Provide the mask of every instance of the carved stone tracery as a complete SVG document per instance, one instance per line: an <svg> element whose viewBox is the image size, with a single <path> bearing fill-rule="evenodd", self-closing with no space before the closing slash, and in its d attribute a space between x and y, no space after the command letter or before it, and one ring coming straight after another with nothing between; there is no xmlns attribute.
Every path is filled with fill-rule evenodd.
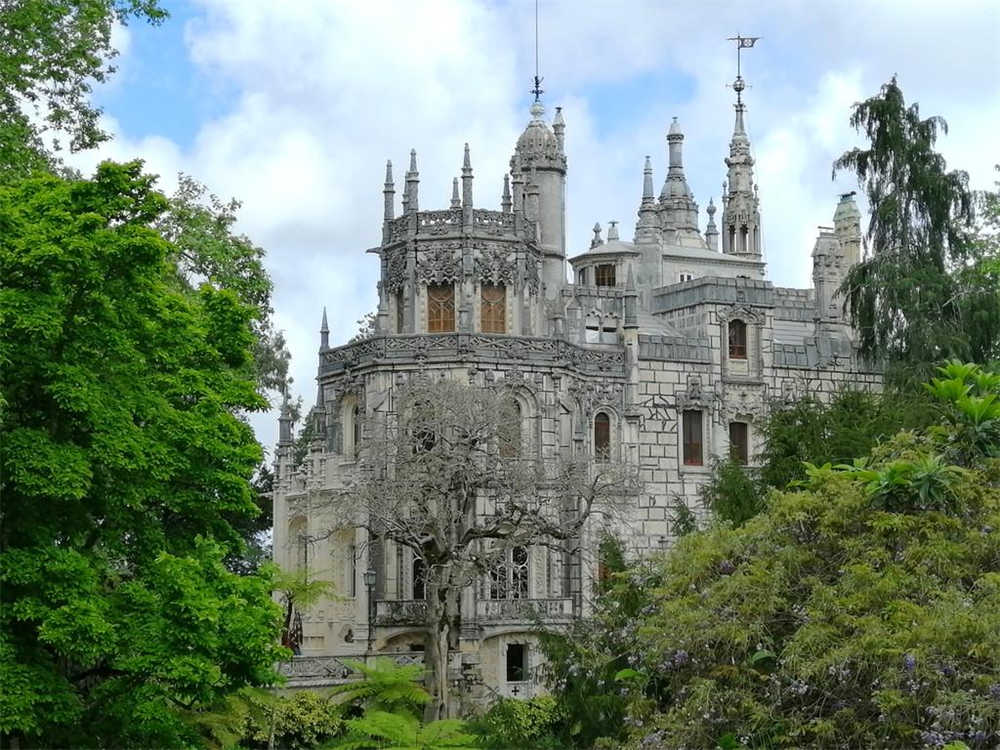
<svg viewBox="0 0 1000 750"><path fill-rule="evenodd" d="M436 248L424 252L418 256L417 265L417 276L420 281L430 284L452 284L458 282L462 275L462 265L460 257L456 257L449 248Z"/></svg>

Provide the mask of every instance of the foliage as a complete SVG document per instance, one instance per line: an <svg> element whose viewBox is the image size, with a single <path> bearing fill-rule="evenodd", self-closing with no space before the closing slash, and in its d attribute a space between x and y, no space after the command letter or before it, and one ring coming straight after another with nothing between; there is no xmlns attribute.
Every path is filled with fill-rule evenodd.
<svg viewBox="0 0 1000 750"><path fill-rule="evenodd" d="M111 44L113 23L125 24L131 17L157 24L168 15L155 0L8 0L0 5L0 180L46 170L52 164L42 145L42 137L48 130L68 134L70 147L74 150L89 148L109 137L98 126L100 111L90 103L91 84L103 82L115 70L109 63L116 53Z"/></svg>
<svg viewBox="0 0 1000 750"><path fill-rule="evenodd" d="M807 398L791 403L774 402L762 427L763 449L756 459L760 467L759 482L766 487L785 489L791 482L805 478L804 462L823 463L844 463L868 453L874 446L903 429L924 427L934 419L934 409L922 391L901 393L895 390L881 394L848 390L838 393L829 403L813 398Z"/></svg>
<svg viewBox="0 0 1000 750"><path fill-rule="evenodd" d="M356 719L349 719L345 722L347 729L346 736L323 746L330 750L437 750L441 749L472 750L478 747L476 736L467 729L465 722L455 719L443 719L424 724L413 715L373 710Z"/></svg>
<svg viewBox="0 0 1000 750"><path fill-rule="evenodd" d="M696 516L681 496L675 496L672 503L672 507L673 511L670 523L670 532L675 537L680 537L698 530L698 521Z"/></svg>
<svg viewBox="0 0 1000 750"><path fill-rule="evenodd" d="M946 418L923 431L904 431L852 464L812 466L798 491L774 492L766 510L739 528L716 527L683 537L661 563L654 607L639 612L638 634L626 653L631 746L639 748L794 747L941 747L950 742L985 749L1000 743L1000 464L992 457L1000 445L994 432L984 430L990 406L1000 397L1000 379L973 366L951 363L930 387ZM594 648L593 642L576 646L580 654Z"/></svg>
<svg viewBox="0 0 1000 750"><path fill-rule="evenodd" d="M430 701L430 697L426 690L416 682L422 677L424 669L421 665L398 665L390 659L380 657L371 665L355 661L346 661L345 664L363 675L363 680L343 684L332 689L329 695L336 696L342 703L361 704L369 708L393 712L419 709Z"/></svg>
<svg viewBox="0 0 1000 750"><path fill-rule="evenodd" d="M274 474L266 462L262 462L257 468L251 483L253 500L257 508L257 515L229 513L225 518L244 541L244 548L238 552L230 553L226 560L227 567L236 574L247 575L255 573L272 558L268 531L273 525L273 506L272 497Z"/></svg>
<svg viewBox="0 0 1000 750"><path fill-rule="evenodd" d="M638 635L636 627L640 617L651 613L653 608L653 591L661 580L653 564L646 562L625 566L623 551L619 542L619 555L605 557L610 573L594 603L594 612L591 618L573 621L564 633L543 631L538 634L539 644L545 656L542 674L558 705L557 722L552 731L564 747L590 747L603 737L617 743L625 737L629 694L637 688L632 671L638 660ZM612 563L617 556L618 566Z"/></svg>
<svg viewBox="0 0 1000 750"><path fill-rule="evenodd" d="M875 96L854 106L850 124L867 136L870 146L845 152L834 164L834 172L845 170L855 173L867 196L872 213L867 234L869 253L863 261L850 269L841 289L858 334L861 353L871 360L880 359L894 366L890 372L899 379L925 377L928 366L954 355L985 361L1000 339L1000 329L992 329L984 342L981 330L970 337L970 321L981 318L980 301L995 313L997 303L987 295L967 295L962 286L964 274L954 272L973 256L976 245L971 240L975 203L964 171L947 171L944 158L933 149L939 131L947 132L947 124L941 116L921 119L917 103L907 107L895 77Z"/></svg>
<svg viewBox="0 0 1000 750"><path fill-rule="evenodd" d="M544 695L525 700L501 698L494 702L483 716L472 722L473 730L480 736L483 747L504 750L515 748L522 750L545 750L564 747L556 735L559 725L564 722L557 701L552 696Z"/></svg>
<svg viewBox="0 0 1000 750"><path fill-rule="evenodd" d="M254 359L257 382L261 390L284 390L288 384L288 368L289 354L282 334L273 328L271 297L273 285L263 264L264 251L244 235L235 233L234 228L241 203L235 199L224 201L209 192L206 187L188 175L180 174L177 191L170 199L166 210L158 219L156 226L173 248L172 255L182 283L192 290L207 282L218 288L232 290L244 304L254 312L251 325L254 335Z"/></svg>
<svg viewBox="0 0 1000 750"><path fill-rule="evenodd" d="M755 470L731 459L723 459L714 458L711 465L712 472L708 481L699 488L699 495L704 505L717 520L726 521L735 526L741 525L764 509L765 489L762 485Z"/></svg>
<svg viewBox="0 0 1000 750"><path fill-rule="evenodd" d="M250 319L254 313L231 292L206 285L188 292L177 287L170 246L151 226L167 205L139 164L104 164L92 180L66 180L47 175L0 186L0 320L2 464L0 668L5 689L0 699L0 732L25 744L53 746L172 746L194 741L179 712L204 709L244 685L266 684L274 678L272 665L284 651L275 645L280 619L265 577L235 577L222 561L243 546L239 533L225 518L256 511L249 481L262 455L249 426L233 413L262 408L252 375Z"/></svg>
<svg viewBox="0 0 1000 750"><path fill-rule="evenodd" d="M344 728L342 708L326 696L312 691L300 691L288 695L274 696L259 702L257 710L248 712L244 726L246 734L240 744L244 747L262 750L272 745L291 750L304 750L315 747L341 734Z"/></svg>
<svg viewBox="0 0 1000 750"><path fill-rule="evenodd" d="M349 339L348 344L354 344L366 340L375 336L376 332L377 314L374 312L368 312L362 318L357 321L358 331Z"/></svg>

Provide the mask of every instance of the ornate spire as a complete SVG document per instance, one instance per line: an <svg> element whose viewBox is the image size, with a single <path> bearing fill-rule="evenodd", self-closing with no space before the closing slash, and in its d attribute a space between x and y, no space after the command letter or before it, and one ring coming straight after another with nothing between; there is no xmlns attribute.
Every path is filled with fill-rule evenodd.
<svg viewBox="0 0 1000 750"><path fill-rule="evenodd" d="M462 207L472 208L473 202L473 195L472 191L473 177L473 171L471 165L470 149L468 143L464 143L464 149L462 175Z"/></svg>
<svg viewBox="0 0 1000 750"><path fill-rule="evenodd" d="M452 193L450 205L451 208L461 208L461 201L459 195L458 177L453 178Z"/></svg>
<svg viewBox="0 0 1000 750"><path fill-rule="evenodd" d="M283 389L283 400L279 418L279 433L278 446L285 446L293 444L292 427L294 420L291 404L288 397L287 388Z"/></svg>
<svg viewBox="0 0 1000 750"><path fill-rule="evenodd" d="M741 73L741 50L753 46L758 37L743 37L738 35L729 40L737 42L738 64L737 76L732 86L737 94L734 128L730 144L729 155L725 160L728 170L728 187L724 182L722 224L722 252L759 260L761 256L761 226L758 195L754 182L753 169L754 161L744 119L746 106L742 99L742 93L747 87Z"/></svg>
<svg viewBox="0 0 1000 750"><path fill-rule="evenodd" d="M638 217L634 238L637 243L656 242L659 232L659 222L654 192L652 168L650 156L646 155L643 172L643 187L641 203L638 212Z"/></svg>
<svg viewBox="0 0 1000 750"><path fill-rule="evenodd" d="M502 198L501 204L503 213L511 213L512 209L512 202L510 186L510 180L509 175L505 173L504 176Z"/></svg>
<svg viewBox="0 0 1000 750"><path fill-rule="evenodd" d="M660 196L660 205L661 225L665 241L671 244L686 246L703 247L704 241L698 229L698 207L686 181L683 164L683 146L684 136L677 118L673 117L667 136L669 160L668 172Z"/></svg>
<svg viewBox="0 0 1000 750"><path fill-rule="evenodd" d="M651 158L648 154L645 158L644 170L642 202L643 205L651 204L655 201L654 192L652 174Z"/></svg>
<svg viewBox="0 0 1000 750"><path fill-rule="evenodd" d="M406 174L406 213L416 213L419 209L418 196L419 174L417 168L416 153L415 149L411 149L409 170Z"/></svg>
<svg viewBox="0 0 1000 750"><path fill-rule="evenodd" d="M707 207L708 221L705 234L706 245L709 249L717 252L719 248L718 245L719 233L714 220L714 216L717 210L711 197Z"/></svg>
<svg viewBox="0 0 1000 750"><path fill-rule="evenodd" d="M329 329L327 319L327 311L324 305L320 330L321 338L321 342L320 349L323 350L329 348Z"/></svg>

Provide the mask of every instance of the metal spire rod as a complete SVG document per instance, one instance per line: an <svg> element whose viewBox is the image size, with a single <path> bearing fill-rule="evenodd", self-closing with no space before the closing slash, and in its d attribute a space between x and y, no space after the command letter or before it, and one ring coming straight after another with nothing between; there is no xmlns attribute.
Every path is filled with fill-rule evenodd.
<svg viewBox="0 0 1000 750"><path fill-rule="evenodd" d="M742 105L741 94L746 85L741 75L741 50L744 48L752 48L761 37L742 37L739 33L737 36L728 38L728 41L737 41L737 76L732 86L737 93L737 105Z"/></svg>
<svg viewBox="0 0 1000 750"><path fill-rule="evenodd" d="M539 101L540 97L543 92L541 85L542 79L539 75L539 43L538 10L538 0L535 0L535 66L534 87L531 91L535 97L535 102Z"/></svg>

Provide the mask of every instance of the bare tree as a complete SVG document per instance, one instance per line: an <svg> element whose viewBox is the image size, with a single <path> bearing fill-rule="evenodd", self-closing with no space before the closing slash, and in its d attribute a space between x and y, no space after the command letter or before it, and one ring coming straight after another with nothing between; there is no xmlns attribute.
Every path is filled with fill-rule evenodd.
<svg viewBox="0 0 1000 750"><path fill-rule="evenodd" d="M433 698L427 709L427 720L442 718L449 714L448 654L457 648L462 620L461 591L497 569L515 547L545 546L576 554L587 523L601 518L611 520L639 490L636 470L602 457L544 458L525 444L520 411L508 387L480 388L445 380L415 384L396 390L394 406L371 426L364 471L337 511L338 524L367 528L371 538L387 539L410 549L424 567L426 600L425 653L429 689Z"/></svg>

